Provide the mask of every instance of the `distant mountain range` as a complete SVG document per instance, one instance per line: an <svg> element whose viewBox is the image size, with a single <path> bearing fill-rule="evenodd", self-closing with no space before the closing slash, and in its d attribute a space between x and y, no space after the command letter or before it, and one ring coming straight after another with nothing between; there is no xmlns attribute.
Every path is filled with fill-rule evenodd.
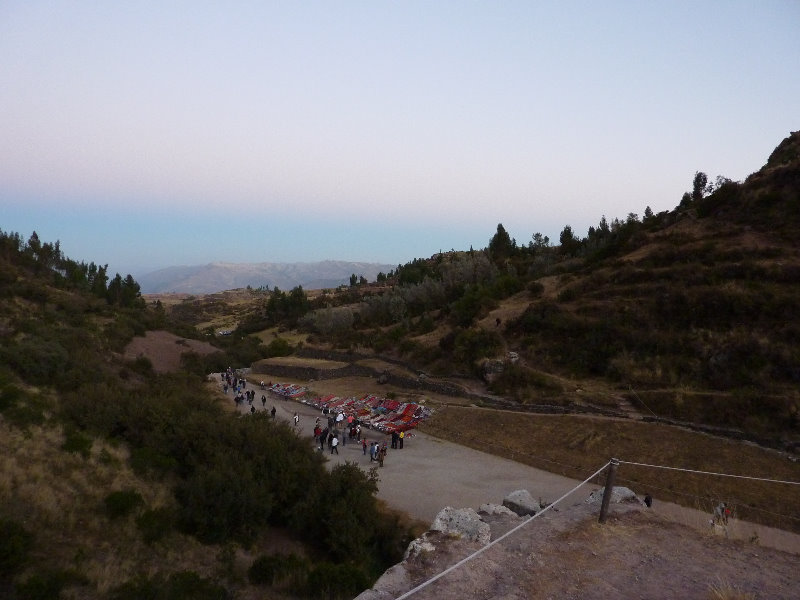
<svg viewBox="0 0 800 600"><path fill-rule="evenodd" d="M197 294L212 293L250 286L254 288L264 287L277 288L286 291L301 285L306 290L334 288L343 284L349 284L351 275L363 276L370 282L374 281L380 272L386 273L395 269L396 265L328 260L319 262L297 263L232 263L216 262L198 266L177 266L161 269L136 278L142 293L184 293Z"/></svg>

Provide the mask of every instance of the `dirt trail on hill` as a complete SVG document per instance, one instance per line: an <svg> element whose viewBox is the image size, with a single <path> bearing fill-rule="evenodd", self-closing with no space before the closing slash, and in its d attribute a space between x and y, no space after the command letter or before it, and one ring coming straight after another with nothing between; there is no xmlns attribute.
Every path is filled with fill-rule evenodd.
<svg viewBox="0 0 800 600"><path fill-rule="evenodd" d="M419 432L414 432L406 439L402 451L389 448L384 468L380 468L363 454L360 444L349 442L339 446L339 455L324 451L329 467L346 462L356 463L365 470L376 467L380 478L378 496L390 506L424 522L431 523L442 508L449 506L457 508L476 508L485 503L501 504L504 497L513 490L526 489L535 497L550 504L578 485L578 481L475 450ZM257 411L270 410L275 405L278 418L290 421L296 411L300 417L299 432L311 441L315 420L318 416L324 429L327 417L314 408L294 400L288 400L268 391L262 391L255 384L256 398L253 404ZM800 536L785 531L744 522L736 521L728 526L728 538L745 541L757 536L761 546L800 554ZM701 535L708 536L710 514L660 501L656 498L649 512L668 521L689 526ZM563 507L583 503L592 491L603 486L604 474L599 479L584 485L564 499ZM365 428L361 434L369 441L390 442L390 436ZM244 414L251 410L246 402L237 409ZM234 408L233 395L229 390L227 398ZM267 396L266 406L262 406L261 395Z"/></svg>

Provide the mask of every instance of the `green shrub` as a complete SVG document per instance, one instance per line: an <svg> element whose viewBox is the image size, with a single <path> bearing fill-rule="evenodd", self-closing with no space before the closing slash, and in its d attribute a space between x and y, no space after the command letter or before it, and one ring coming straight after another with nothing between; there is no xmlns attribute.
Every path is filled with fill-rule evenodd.
<svg viewBox="0 0 800 600"><path fill-rule="evenodd" d="M109 600L227 600L231 596L224 587L208 579L202 578L194 571L185 571L171 574L166 580L163 574L158 574L151 578L139 577L116 588L109 593Z"/></svg>
<svg viewBox="0 0 800 600"><path fill-rule="evenodd" d="M43 424L46 420L45 413L45 402L40 396L24 393L20 395L12 395L13 402L2 411L4 419L10 424L21 429L26 429L30 426Z"/></svg>
<svg viewBox="0 0 800 600"><path fill-rule="evenodd" d="M112 519L116 519L124 517L130 514L144 504L141 494L134 490L118 490L107 495L104 501L107 516Z"/></svg>
<svg viewBox="0 0 800 600"><path fill-rule="evenodd" d="M333 600L348 600L354 597L369 587L371 582L369 577L361 566L353 563L337 564L323 561L315 565L308 574L307 594L312 597Z"/></svg>
<svg viewBox="0 0 800 600"><path fill-rule="evenodd" d="M270 342L267 346L266 354L266 358L285 356L291 355L294 349L286 339L279 337L277 337Z"/></svg>
<svg viewBox="0 0 800 600"><path fill-rule="evenodd" d="M136 525L140 532L145 543L152 544L160 540L173 530L176 524L176 515L174 510L168 507L161 507L161 508L146 510L136 518Z"/></svg>
<svg viewBox="0 0 800 600"><path fill-rule="evenodd" d="M497 332L480 329L468 329L462 331L456 335L454 342L454 357L461 362L466 365L472 366L475 361L481 358L494 356L503 347L503 340Z"/></svg>
<svg viewBox="0 0 800 600"><path fill-rule="evenodd" d="M288 555L279 554L261 555L254 561L248 570L248 579L252 584L273 586L290 583L296 588L306 578L309 566L307 561L292 553Z"/></svg>
<svg viewBox="0 0 800 600"><path fill-rule="evenodd" d="M9 408L17 405L19 401L25 398L25 393L17 386L9 383L4 385L0 388L0 414Z"/></svg>
<svg viewBox="0 0 800 600"><path fill-rule="evenodd" d="M63 588L69 585L88 585L89 581L86 577L71 570L56 570L54 571L46 570L40 573L35 573L23 582L16 585L16 591L19 598L23 600L52 600L60 598Z"/></svg>
<svg viewBox="0 0 800 600"><path fill-rule="evenodd" d="M540 296L544 291L544 285L536 280L532 280L534 281L529 282L527 286L527 290L531 293L532 296L536 297Z"/></svg>
<svg viewBox="0 0 800 600"><path fill-rule="evenodd" d="M145 377L150 377L155 373L153 365L151 360L144 356L138 356L128 364L130 369L134 372Z"/></svg>
<svg viewBox="0 0 800 600"><path fill-rule="evenodd" d="M84 459L89 458L93 444L93 440L82 433L73 429L68 429L65 433L66 437L62 447L65 452L80 454Z"/></svg>
<svg viewBox="0 0 800 600"><path fill-rule="evenodd" d="M33 546L34 538L23 526L15 521L6 519L0 519L0 581L9 578L21 570L27 562L29 553Z"/></svg>
<svg viewBox="0 0 800 600"><path fill-rule="evenodd" d="M144 447L134 448L131 452L129 462L131 467L137 475L144 476L148 475L160 477L174 470L177 466L177 461L171 456L164 454L153 448L146 446Z"/></svg>

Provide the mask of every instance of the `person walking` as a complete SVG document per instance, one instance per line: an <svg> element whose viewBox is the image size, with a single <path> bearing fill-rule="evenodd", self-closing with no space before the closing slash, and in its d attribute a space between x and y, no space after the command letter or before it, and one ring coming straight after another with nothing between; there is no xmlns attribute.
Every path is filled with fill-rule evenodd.
<svg viewBox="0 0 800 600"><path fill-rule="evenodd" d="M270 411L272 419L275 419L276 417L276 409L274 405Z"/></svg>
<svg viewBox="0 0 800 600"><path fill-rule="evenodd" d="M367 451L367 440L368 439L364 438L361 440L363 455L366 455Z"/></svg>
<svg viewBox="0 0 800 600"><path fill-rule="evenodd" d="M387 452L386 444L384 443L378 452L378 458L379 466L382 467L384 466L384 462Z"/></svg>
<svg viewBox="0 0 800 600"><path fill-rule="evenodd" d="M293 418L294 426L297 427L299 423L299 416L297 412L295 412Z"/></svg>
<svg viewBox="0 0 800 600"><path fill-rule="evenodd" d="M338 456L338 447L339 441L338 437L334 434L331 444L331 454L332 454L336 453Z"/></svg>
<svg viewBox="0 0 800 600"><path fill-rule="evenodd" d="M399 449L402 449L403 447L404 440L405 436L405 432L403 431L402 430L399 434Z"/></svg>

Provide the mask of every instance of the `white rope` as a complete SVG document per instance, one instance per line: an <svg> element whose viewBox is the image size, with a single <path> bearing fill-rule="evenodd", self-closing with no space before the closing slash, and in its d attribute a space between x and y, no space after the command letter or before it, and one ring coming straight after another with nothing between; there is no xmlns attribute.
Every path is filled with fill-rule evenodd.
<svg viewBox="0 0 800 600"><path fill-rule="evenodd" d="M581 483L552 503L537 513L531 516L520 524L483 547L453 565L445 570L396 598L396 600L404 600L444 576L468 562L501 541L549 510L603 471L610 463L606 463L599 469Z"/></svg>
<svg viewBox="0 0 800 600"><path fill-rule="evenodd" d="M723 473L712 472L681 468L656 465L619 460L619 464L625 464L653 468L686 472L700 474L719 476L767 482L794 485L800 485L800 482L794 481L779 480L747 476L736 475Z"/></svg>

